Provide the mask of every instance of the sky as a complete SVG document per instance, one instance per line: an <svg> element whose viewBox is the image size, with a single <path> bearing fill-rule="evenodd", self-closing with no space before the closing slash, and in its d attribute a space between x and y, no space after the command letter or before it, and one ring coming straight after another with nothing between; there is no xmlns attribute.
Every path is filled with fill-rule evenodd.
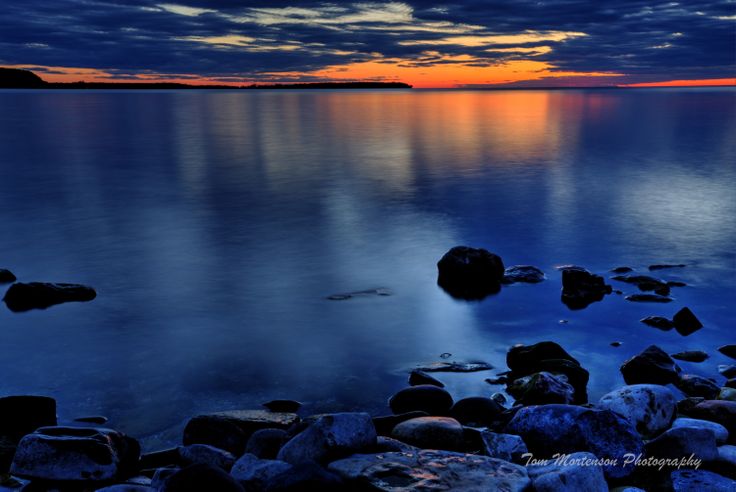
<svg viewBox="0 0 736 492"><path fill-rule="evenodd" d="M160 2L153 0L25 0L5 3L0 11L0 66L31 69L47 81L168 81L236 84L327 81L402 81L418 87L451 87L468 88L505 86L526 87L635 85L707 85L736 84L736 0L661 2L629 0L606 1L452 0L360 1L311 1L175 0Z"/></svg>

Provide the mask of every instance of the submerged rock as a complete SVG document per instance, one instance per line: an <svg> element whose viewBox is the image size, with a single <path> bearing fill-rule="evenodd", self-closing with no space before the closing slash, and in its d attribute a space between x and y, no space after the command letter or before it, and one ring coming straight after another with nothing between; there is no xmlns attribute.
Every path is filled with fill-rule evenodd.
<svg viewBox="0 0 736 492"><path fill-rule="evenodd" d="M410 386L427 385L431 385L439 387L444 388L445 384L423 371L415 369L416 370L412 370L409 376L408 382Z"/></svg>
<svg viewBox="0 0 736 492"><path fill-rule="evenodd" d="M457 246L448 251L437 263L438 271L438 285L453 297L468 300L479 300L499 291L504 275L504 264L500 257L484 249L478 249L465 246Z"/></svg>
<svg viewBox="0 0 736 492"><path fill-rule="evenodd" d="M668 303L673 301L673 299L669 297L661 295L655 294L634 294L625 296L625 300L633 302L645 302L664 303Z"/></svg>
<svg viewBox="0 0 736 492"><path fill-rule="evenodd" d="M640 275L621 275L612 277L615 280L635 285L642 291L653 291L660 295L669 295L670 291L670 286L664 281L650 276Z"/></svg>
<svg viewBox="0 0 736 492"><path fill-rule="evenodd" d="M686 267L686 265L684 264L653 264L648 267L649 271L663 270L661 269L679 268Z"/></svg>
<svg viewBox="0 0 736 492"><path fill-rule="evenodd" d="M13 273L6 269L0 269L0 284L8 283L12 283L16 281L17 279L15 275Z"/></svg>
<svg viewBox="0 0 736 492"><path fill-rule="evenodd" d="M720 374L729 379L736 377L736 365L718 365L718 370Z"/></svg>
<svg viewBox="0 0 736 492"><path fill-rule="evenodd" d="M79 417L74 419L73 421L88 424L103 425L108 422L108 418L104 416L86 416L84 417Z"/></svg>
<svg viewBox="0 0 736 492"><path fill-rule="evenodd" d="M461 373L470 372L475 372L491 370L494 368L491 364L480 361L474 361L472 362L437 362L417 367L415 370L427 372L457 372Z"/></svg>
<svg viewBox="0 0 736 492"><path fill-rule="evenodd" d="M598 463L598 459L595 455L585 452L577 452L569 455L560 460L554 460L547 464L527 466L527 470L532 480L534 492L608 492L609 488L604 476L603 469Z"/></svg>
<svg viewBox="0 0 736 492"><path fill-rule="evenodd" d="M624 362L620 369L626 383L630 385L637 384L653 384L666 385L678 381L681 370L668 354L654 344L639 354Z"/></svg>
<svg viewBox="0 0 736 492"><path fill-rule="evenodd" d="M328 300L346 300L358 297L388 296L390 296L393 294L391 290L384 288L378 288L376 289L371 289L359 291L350 292L346 293L334 294L327 297Z"/></svg>
<svg viewBox="0 0 736 492"><path fill-rule="evenodd" d="M11 311L20 312L36 309L45 309L54 305L69 302L84 302L93 300L96 296L95 290L90 287L78 284L58 283L47 283L34 282L30 283L15 283L8 289L3 300Z"/></svg>
<svg viewBox="0 0 736 492"><path fill-rule="evenodd" d="M689 374L684 374L673 384L686 395L692 397L702 397L706 399L715 399L720 391L720 387L714 382L709 379L700 376Z"/></svg>
<svg viewBox="0 0 736 492"><path fill-rule="evenodd" d="M605 295L612 293L612 286L605 284L603 277L596 275L581 267L575 266L561 267L562 275L562 282L563 286L561 300L569 309L582 309L594 302L601 301Z"/></svg>
<svg viewBox="0 0 736 492"><path fill-rule="evenodd" d="M674 359L697 363L702 362L708 359L709 355L702 351L684 351L670 355Z"/></svg>
<svg viewBox="0 0 736 492"><path fill-rule="evenodd" d="M677 402L675 395L670 389L664 386L652 384L638 384L623 387L606 394L600 399L599 408L611 410L621 415L634 425L638 432L644 436L653 436L669 428L676 414Z"/></svg>
<svg viewBox="0 0 736 492"><path fill-rule="evenodd" d="M674 323L669 319L665 317L659 316L650 316L639 320L645 324L657 328L661 330L666 331L670 330L674 328Z"/></svg>
<svg viewBox="0 0 736 492"><path fill-rule="evenodd" d="M415 411L422 411L432 415L447 415L453 404L453 400L450 394L445 390L436 386L430 385L420 385L406 388L398 392L390 398L389 405L392 411L396 414L400 414Z"/></svg>
<svg viewBox="0 0 736 492"><path fill-rule="evenodd" d="M718 348L717 350L724 355L725 355L731 358L736 359L736 344L730 344L728 345L724 345Z"/></svg>
<svg viewBox="0 0 736 492"><path fill-rule="evenodd" d="M503 283L507 284L520 283L539 283L545 280L546 277L543 271L536 267L528 265L517 265L506 268L503 277Z"/></svg>
<svg viewBox="0 0 736 492"><path fill-rule="evenodd" d="M393 429L392 437L402 442L419 448L436 449L441 449L455 451L462 450L464 443L464 435L462 426L456 419L445 417L421 417L405 421L399 424Z"/></svg>
<svg viewBox="0 0 736 492"><path fill-rule="evenodd" d="M676 330L683 336L687 336L697 331L703 327L702 323L698 319L688 307L684 307L673 316L673 323Z"/></svg>

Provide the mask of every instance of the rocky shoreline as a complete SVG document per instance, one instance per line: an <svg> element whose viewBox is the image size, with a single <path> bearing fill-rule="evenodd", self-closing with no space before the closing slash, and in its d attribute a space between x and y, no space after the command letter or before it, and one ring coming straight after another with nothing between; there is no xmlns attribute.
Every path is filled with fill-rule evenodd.
<svg viewBox="0 0 736 492"><path fill-rule="evenodd" d="M594 402L588 399L589 372L559 344L548 340L533 344L510 346L506 358L507 369L486 380L491 385L503 385L512 402L501 393L456 399L444 388L441 373L491 370L489 364L443 362L410 370L406 387L388 398L392 414L375 416L362 412L303 415L298 401L278 400L265 403L261 409L238 409L194 416L186 424L180 446L144 454L137 440L105 426L104 417L82 419L74 426L58 425L55 400L44 396L0 396L0 489L130 492L231 491L417 491L440 490L477 491L736 491L736 365L723 365L712 378L684 373L675 360L702 362L710 355L696 350L669 355L655 344L620 364L623 385ZM512 283L545 281L545 274L536 267L521 265L505 268L500 257L482 249L455 247L440 260L438 284L454 297L477 301ZM93 300L95 290L69 284L13 283L4 300L11 310L43 309L60 302ZM581 309L616 292L602 277L577 266L563 266L561 301L571 309ZM670 283L645 275L631 275L629 267L618 267L614 279L639 288L636 302L662 302L679 283ZM659 329L675 329L685 337L704 327L690 308L683 307L672 319L648 317L641 321ZM390 295L382 289L331 296L332 301L365 295ZM711 347L736 360L736 344ZM677 265L651 265L649 271L684 267ZM0 270L0 278L16 280L7 270Z"/></svg>

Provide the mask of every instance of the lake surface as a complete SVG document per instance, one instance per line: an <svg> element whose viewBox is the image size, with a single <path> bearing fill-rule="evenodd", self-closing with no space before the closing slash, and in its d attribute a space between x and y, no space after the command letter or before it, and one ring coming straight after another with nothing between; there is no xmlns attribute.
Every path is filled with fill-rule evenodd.
<svg viewBox="0 0 736 492"><path fill-rule="evenodd" d="M70 303L39 311L13 313L0 305L1 394L46 394L58 398L61 420L97 413L110 417L110 425L142 438L147 449L175 442L186 419L199 412L252 407L274 398L297 398L312 412L364 408L376 413L387 412L386 399L405 384L407 369L451 352L451 360L486 360L498 368L492 372L439 375L456 397L498 392L483 380L505 369L505 351L514 344L553 340L562 344L591 371L590 394L594 400L623 382L618 368L624 360L654 342L669 352L699 348L712 354L704 364L680 363L684 370L713 377L717 365L729 361L714 348L735 341L736 254L736 92L731 89L520 91L37 92L0 91L0 267L12 270L21 281L79 282L97 288L99 298L89 303ZM674 289L672 304L636 304L615 293L583 310L571 311L560 302L560 264L574 263L606 275L613 266L628 265L647 275L647 264L686 263L688 267L654 272L664 279L687 281L688 287ZM454 300L436 285L436 262L450 247L462 244L486 248L502 256L506 265L534 264L549 277L542 285L512 285L478 303ZM647 315L672 315L688 305L706 326L689 337L648 327L638 320ZM329 302L328 295L374 288L390 288L394 295ZM633 294L635 287L611 281L614 287Z"/></svg>

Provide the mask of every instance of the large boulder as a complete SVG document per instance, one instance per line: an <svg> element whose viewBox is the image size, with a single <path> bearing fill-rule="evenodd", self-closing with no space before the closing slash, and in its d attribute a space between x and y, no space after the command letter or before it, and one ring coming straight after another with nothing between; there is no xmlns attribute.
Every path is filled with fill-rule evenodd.
<svg viewBox="0 0 736 492"><path fill-rule="evenodd" d="M529 489L530 480L524 467L489 457L448 451L430 450L423 450L415 453L393 453L357 455L331 463L328 469L344 478L346 482L352 486L344 490L364 490L360 486L370 490L400 490L406 492L436 490L449 490L522 492Z"/></svg>
<svg viewBox="0 0 736 492"><path fill-rule="evenodd" d="M25 436L18 445L11 468L11 474L24 478L45 481L107 481L123 477L136 469L140 454L140 447L137 441L115 430L100 428L43 427Z"/></svg>
<svg viewBox="0 0 736 492"><path fill-rule="evenodd" d="M399 424L393 429L392 437L400 441L419 448L452 450L457 451L462 450L464 443L464 434L462 425L456 420L448 417L420 417L414 419L408 420Z"/></svg>
<svg viewBox="0 0 736 492"><path fill-rule="evenodd" d="M656 438L648 442L645 446L646 454L658 460L663 459L682 459L692 456L703 461L711 461L718 458L718 453L715 435L713 431L705 428L688 427L676 427L668 430Z"/></svg>
<svg viewBox="0 0 736 492"><path fill-rule="evenodd" d="M0 436L17 443L25 435L31 433L40 427L55 426L57 422L56 411L56 402L53 398L42 396L8 396L0 398Z"/></svg>
<svg viewBox="0 0 736 492"><path fill-rule="evenodd" d="M514 397L517 403L523 405L532 405L558 403L566 404L575 402L575 390L567 381L567 377L563 375L555 375L545 372L541 372L522 377L511 382L507 388L507 392Z"/></svg>
<svg viewBox="0 0 736 492"><path fill-rule="evenodd" d="M673 384L686 395L692 397L702 397L706 399L716 399L720 391L720 386L711 380L704 377L691 374L684 374Z"/></svg>
<svg viewBox="0 0 736 492"><path fill-rule="evenodd" d="M667 353L655 345L651 345L642 352L624 362L620 369L625 381L628 385L641 384L654 384L665 385L679 381L681 369Z"/></svg>
<svg viewBox="0 0 736 492"><path fill-rule="evenodd" d="M253 433L249 439L245 448L245 452L253 455L261 459L275 459L280 449L289 439L289 435L285 430L279 429L261 429Z"/></svg>
<svg viewBox="0 0 736 492"><path fill-rule="evenodd" d="M704 470L678 470L671 473L672 488L673 492L733 492L736 488L736 480L724 477L715 473Z"/></svg>
<svg viewBox="0 0 736 492"><path fill-rule="evenodd" d="M642 384L622 387L603 396L597 407L613 411L623 416L636 427L637 431L644 436L653 436L669 428L674 418L677 408L677 400L674 394L669 388L659 385Z"/></svg>
<svg viewBox="0 0 736 492"><path fill-rule="evenodd" d="M585 452L580 452L568 455L561 459L548 462L550 463L527 466L527 471L533 483L533 487L536 492L608 492L609 488L604 476L603 470L596 456Z"/></svg>
<svg viewBox="0 0 736 492"><path fill-rule="evenodd" d="M448 391L433 385L420 385L406 388L398 392L390 398L389 405L392 411L396 414L400 414L415 411L423 411L431 415L447 415L453 404L453 400Z"/></svg>
<svg viewBox="0 0 736 492"><path fill-rule="evenodd" d="M582 267L574 266L561 267L562 275L562 291L561 300L567 307L574 310L578 309L582 309L594 302L600 301L608 294L612 293L612 287L606 284L604 279L600 276L592 273Z"/></svg>
<svg viewBox="0 0 736 492"><path fill-rule="evenodd" d="M247 490L265 490L275 477L291 469L292 465L279 460L260 459L251 454L247 453L240 457L233 466L230 473L232 477L236 480Z"/></svg>
<svg viewBox="0 0 736 492"><path fill-rule="evenodd" d="M79 284L30 282L32 283L14 283L7 291L3 300L11 311L18 312L27 311L33 309L45 309L54 305L69 302L84 302L94 300L97 294L93 288Z"/></svg>
<svg viewBox="0 0 736 492"><path fill-rule="evenodd" d="M350 454L355 453L375 445L377 436L376 431L370 416L365 413L337 413L323 416L319 418L285 444L278 453L277 459L295 465L309 462L326 463Z"/></svg>
<svg viewBox="0 0 736 492"><path fill-rule="evenodd" d="M458 246L449 250L437 263L438 271L438 285L452 296L457 298L469 300L481 299L500 290L505 268L502 259L498 256L484 249L480 249L463 246Z"/></svg>
<svg viewBox="0 0 736 492"><path fill-rule="evenodd" d="M480 427L487 427L492 425L499 420L506 409L496 401L490 398L484 397L469 397L456 401L450 410L450 416L464 425Z"/></svg>

